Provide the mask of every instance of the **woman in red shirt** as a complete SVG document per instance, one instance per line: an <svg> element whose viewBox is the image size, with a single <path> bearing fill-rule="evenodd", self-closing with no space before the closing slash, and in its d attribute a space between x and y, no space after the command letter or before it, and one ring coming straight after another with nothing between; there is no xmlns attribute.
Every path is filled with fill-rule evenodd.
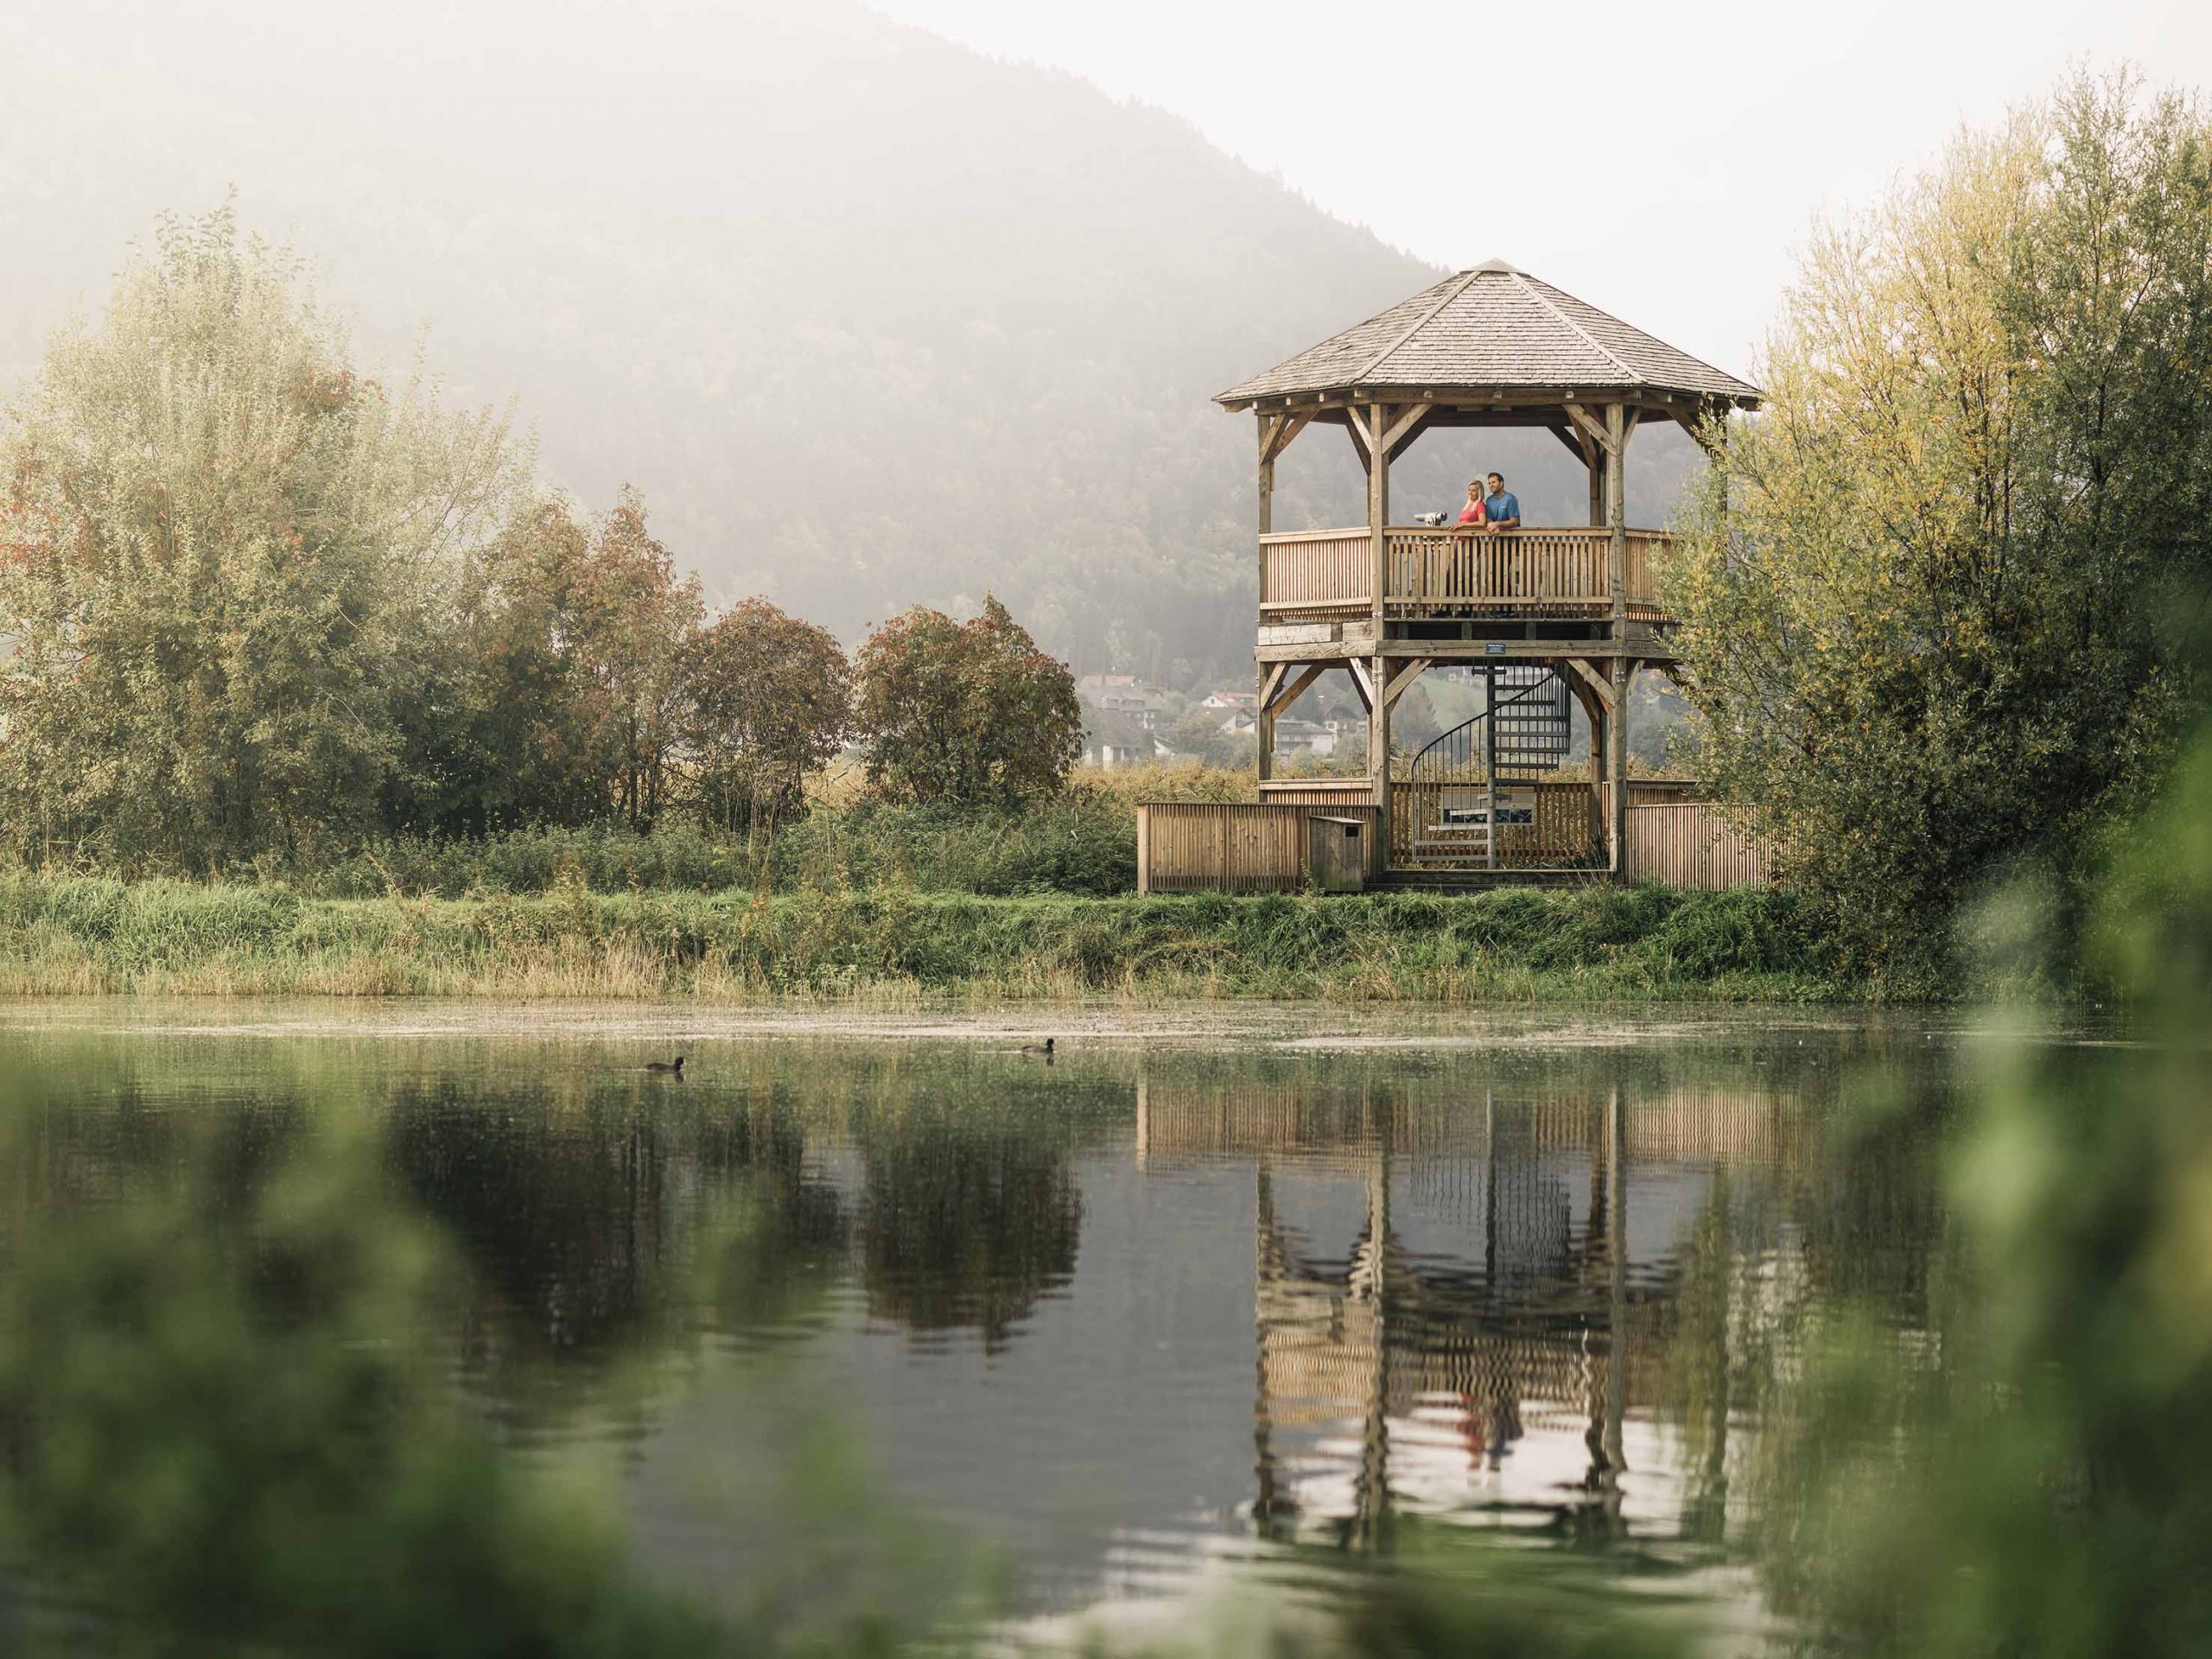
<svg viewBox="0 0 2212 1659"><path fill-rule="evenodd" d="M1469 483L1467 502L1458 518L1457 527L1460 529L1481 528L1486 521L1483 482L1478 480Z"/></svg>

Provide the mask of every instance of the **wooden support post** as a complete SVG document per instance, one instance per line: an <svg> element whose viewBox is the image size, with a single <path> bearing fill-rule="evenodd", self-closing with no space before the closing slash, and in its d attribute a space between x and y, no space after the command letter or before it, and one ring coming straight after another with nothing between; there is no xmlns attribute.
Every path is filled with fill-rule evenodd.
<svg viewBox="0 0 2212 1659"><path fill-rule="evenodd" d="M1609 786L1611 868L1617 880L1625 880L1628 865L1627 852L1630 695L1637 663L1625 657L1616 657L1611 663L1614 698L1607 720L1607 761L1605 768Z"/></svg>
<svg viewBox="0 0 2212 1659"><path fill-rule="evenodd" d="M1353 420L1370 419L1372 436L1369 445L1369 520L1371 537L1370 571L1372 618L1378 642L1382 637L1387 582L1387 528L1389 508L1389 455L1384 442L1389 430L1389 409L1379 403L1364 410L1357 409L1348 411Z"/></svg>
<svg viewBox="0 0 2212 1659"><path fill-rule="evenodd" d="M1392 832L1389 765L1390 702L1379 692L1387 684L1388 660L1378 655L1369 663L1370 683L1376 690L1370 702L1369 757L1375 804L1378 813L1378 834L1387 839Z"/></svg>
<svg viewBox="0 0 2212 1659"><path fill-rule="evenodd" d="M1629 428L1625 407L1616 403L1606 407L1606 521L1611 531L1609 579L1612 641L1617 650L1624 643L1626 618L1625 449ZM1616 880L1625 880L1628 861L1626 850L1629 695L1635 666L1627 658L1616 654L1611 664L1613 695L1609 713L1606 773L1610 789L1608 842L1611 869Z"/></svg>
<svg viewBox="0 0 2212 1659"><path fill-rule="evenodd" d="M1496 666L1486 662L1484 665L1484 700L1485 717L1483 723L1483 753L1486 794L1486 864L1494 868L1497 862L1498 840L1497 760L1497 708Z"/></svg>
<svg viewBox="0 0 2212 1659"><path fill-rule="evenodd" d="M1626 537L1625 533L1625 448L1627 439L1627 415L1624 405L1613 404L1605 408L1607 448L1605 523L1611 531L1609 585L1614 640L1617 645L1623 641L1625 614Z"/></svg>
<svg viewBox="0 0 2212 1659"><path fill-rule="evenodd" d="M1274 488L1276 447L1282 423L1281 416L1273 420L1263 420L1259 423L1258 490L1258 533L1263 537L1272 531L1272 495ZM1262 555L1262 589L1260 599L1264 603L1267 597L1264 588L1264 558Z"/></svg>
<svg viewBox="0 0 2212 1659"><path fill-rule="evenodd" d="M1257 517L1260 542L1258 557L1258 598L1262 607L1268 601L1266 537L1271 533L1274 460L1288 416L1285 415L1270 420L1264 417L1259 422L1259 447ZM1266 782L1272 775L1273 718L1266 708L1273 680L1280 677L1280 667L1272 672L1262 667L1255 731L1257 781Z"/></svg>
<svg viewBox="0 0 2212 1659"><path fill-rule="evenodd" d="M1606 748L1606 711L1611 691L1610 683L1580 658L1570 658L1567 664L1575 671L1567 683L1584 714L1588 728L1591 782L1587 800L1587 820L1590 844L1593 851L1605 847L1607 836L1604 783Z"/></svg>

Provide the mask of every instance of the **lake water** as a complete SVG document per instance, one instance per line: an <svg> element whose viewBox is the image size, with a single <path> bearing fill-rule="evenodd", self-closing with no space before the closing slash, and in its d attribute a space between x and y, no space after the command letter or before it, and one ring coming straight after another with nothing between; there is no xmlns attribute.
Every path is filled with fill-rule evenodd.
<svg viewBox="0 0 2212 1659"><path fill-rule="evenodd" d="M186 1170L212 1184L203 1205L245 1211L289 1148L342 1128L397 1211L429 1219L457 1264L456 1280L416 1310L472 1403L515 1459L591 1467L617 1489L645 1562L717 1595L742 1598L751 1565L786 1541L792 1447L836 1443L850 1465L804 1526L895 1528L997 1567L997 1605L1022 1629L1049 1637L1077 1615L1143 1621L1224 1583L1268 1582L1320 1604L1422 1517L1681 1584L1743 1630L1765 1617L1728 1543L1757 1529L1757 1450L1795 1329L1842 1286L1907 1335L1921 1325L1944 1216L1938 1164L1959 1032L1914 1020L1777 1016L1378 1015L1279 1008L918 1019L308 1007L74 1005L0 1010L7 1235L60 1216L123 1213ZM1875 1086L1894 1104L1872 1135L1849 1099ZM677 1051L689 1056L680 1080L640 1069ZM1060 1039L1051 1064L1016 1051L1049 1033Z"/></svg>

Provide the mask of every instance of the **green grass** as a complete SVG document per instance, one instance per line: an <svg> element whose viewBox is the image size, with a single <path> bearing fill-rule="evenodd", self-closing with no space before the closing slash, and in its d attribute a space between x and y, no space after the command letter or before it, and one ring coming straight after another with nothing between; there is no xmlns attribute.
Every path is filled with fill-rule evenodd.
<svg viewBox="0 0 2212 1659"><path fill-rule="evenodd" d="M1832 968L1806 915L1787 893L1692 893L1657 888L1508 889L1477 896L985 896L918 892L903 885L791 893L650 891L602 894L573 880L545 893L352 899L307 896L280 884L217 885L17 874L0 875L0 993L417 995L607 998L901 995L1300 997L1421 1002L1688 999L1789 1003L1866 995Z"/></svg>
<svg viewBox="0 0 2212 1659"><path fill-rule="evenodd" d="M1099 896L1134 891L1136 880L1135 814L1128 800L1100 788L1084 788L1012 810L889 805L870 802L817 809L750 846L743 834L723 834L678 819L645 835L612 825L524 829L480 837L404 836L314 850L289 861L272 854L257 866L229 873L232 879L278 880L312 896L334 899L544 893L571 881L606 894L657 889L715 893L766 885L779 892L895 881L918 889L1011 896L1052 891Z"/></svg>

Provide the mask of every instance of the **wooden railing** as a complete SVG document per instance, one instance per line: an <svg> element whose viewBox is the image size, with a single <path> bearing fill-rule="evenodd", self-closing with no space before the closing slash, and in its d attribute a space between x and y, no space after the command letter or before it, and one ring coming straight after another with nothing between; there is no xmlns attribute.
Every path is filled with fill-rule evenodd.
<svg viewBox="0 0 2212 1659"><path fill-rule="evenodd" d="M1529 822L1503 822L1498 827L1498 868L1590 868L1603 862L1592 788L1587 783L1521 782L1500 786L1500 811L1532 804ZM1428 828L1438 821L1446 801L1461 796L1471 804L1480 798L1480 784L1424 782L1393 784L1390 861L1393 866L1456 862L1448 855L1422 859L1418 847ZM1485 861L1470 858L1468 867Z"/></svg>
<svg viewBox="0 0 2212 1659"><path fill-rule="evenodd" d="M1611 531L1602 528L1530 529L1497 534L1459 534L1421 527L1394 527L1386 531L1386 608L1398 614L1491 609L1518 613L1591 614L1610 610ZM1371 607L1371 535L1362 528L1263 536L1261 613L1282 619L1357 612ZM1625 599L1631 614L1647 620L1659 615L1653 556L1669 543L1665 532L1631 529L1626 535Z"/></svg>
<svg viewBox="0 0 2212 1659"><path fill-rule="evenodd" d="M1303 612L1366 608L1371 602L1370 562L1372 542L1369 531L1357 528L1262 537L1263 559L1261 612L1294 614Z"/></svg>

